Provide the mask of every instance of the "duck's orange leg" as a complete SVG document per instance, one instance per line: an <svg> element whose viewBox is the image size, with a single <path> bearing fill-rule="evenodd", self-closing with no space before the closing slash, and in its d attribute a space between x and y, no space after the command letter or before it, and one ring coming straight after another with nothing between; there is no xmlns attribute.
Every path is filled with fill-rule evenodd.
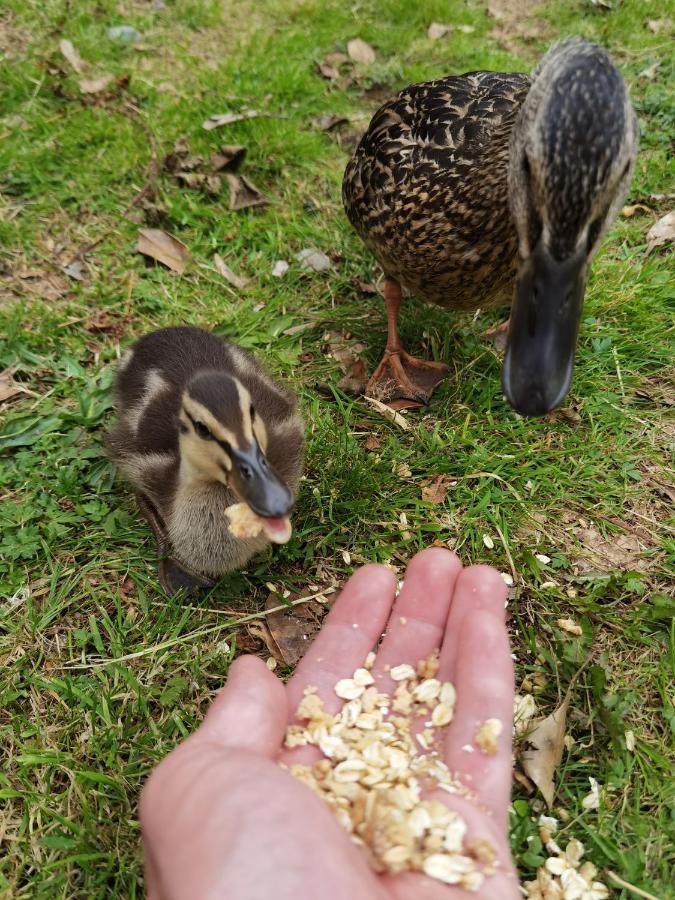
<svg viewBox="0 0 675 900"><path fill-rule="evenodd" d="M450 369L444 363L430 362L411 356L403 349L398 331L398 318L401 301L401 286L395 279L386 278L384 284L384 296L387 313L388 332L386 349L382 360L367 385L366 393L384 402L388 402L399 399L405 399L427 404L435 387L445 378Z"/></svg>

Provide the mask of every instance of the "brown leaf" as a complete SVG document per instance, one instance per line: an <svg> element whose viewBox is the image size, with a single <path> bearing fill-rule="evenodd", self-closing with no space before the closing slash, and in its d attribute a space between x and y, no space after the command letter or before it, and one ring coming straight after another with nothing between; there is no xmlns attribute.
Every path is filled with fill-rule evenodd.
<svg viewBox="0 0 675 900"><path fill-rule="evenodd" d="M283 662L283 658L280 649L274 639L266 622L261 620L252 622L248 627L249 635L259 640L263 641L267 649L271 656L279 661ZM240 646L240 642L238 638L238 646Z"/></svg>
<svg viewBox="0 0 675 900"><path fill-rule="evenodd" d="M335 80L339 78L339 72L336 67L325 62L317 63L318 70L322 77L330 81Z"/></svg>
<svg viewBox="0 0 675 900"><path fill-rule="evenodd" d="M585 527L572 527L572 531L580 542L585 552L584 558L572 560L582 574L590 572L605 572L617 569L628 571L648 571L652 564L649 558L643 555L644 551L648 548L637 534L626 534L612 535L607 539L592 525Z"/></svg>
<svg viewBox="0 0 675 900"><path fill-rule="evenodd" d="M94 79L81 79L79 82L80 91L85 94L94 94L104 91L109 85L112 80L112 75L105 75Z"/></svg>
<svg viewBox="0 0 675 900"><path fill-rule="evenodd" d="M337 386L345 392L359 396L364 392L367 381L365 363L360 354L365 349L365 345L348 341L342 334L335 332L329 332L326 336L330 355L338 362L344 375L338 382Z"/></svg>
<svg viewBox="0 0 675 900"><path fill-rule="evenodd" d="M212 166L215 172L226 170L236 171L244 159L247 151L246 147L242 145L222 145L217 152L211 155L210 160Z"/></svg>
<svg viewBox="0 0 675 900"><path fill-rule="evenodd" d="M13 376L14 369L8 368L0 373L0 404L19 394L24 393L25 389L14 381Z"/></svg>
<svg viewBox="0 0 675 900"><path fill-rule="evenodd" d="M59 44L59 47L62 54L77 74L82 74L84 66L83 61L72 42L66 39L62 39Z"/></svg>
<svg viewBox="0 0 675 900"><path fill-rule="evenodd" d="M324 62L330 65L339 66L348 62L349 62L349 57L345 54L339 51L326 54L324 58Z"/></svg>
<svg viewBox="0 0 675 900"><path fill-rule="evenodd" d="M360 38L349 40L347 47L348 54L351 59L356 62L368 65L374 63L376 59L376 54L372 47Z"/></svg>
<svg viewBox="0 0 675 900"><path fill-rule="evenodd" d="M672 242L675 238L675 211L671 211L656 222L650 229L647 235L647 253L650 253L655 248Z"/></svg>
<svg viewBox="0 0 675 900"><path fill-rule="evenodd" d="M342 125L349 123L349 119L344 116L327 114L316 117L312 120L312 124L321 131L327 132L335 129Z"/></svg>
<svg viewBox="0 0 675 900"><path fill-rule="evenodd" d="M222 188L222 182L220 176L215 174L211 175L207 175L205 182L205 187L207 192L213 195L219 194Z"/></svg>
<svg viewBox="0 0 675 900"><path fill-rule="evenodd" d="M525 746L520 755L521 764L526 775L536 784L550 809L555 795L554 775L562 759L569 697L566 697L561 705L551 715L539 721L535 728L528 736Z"/></svg>
<svg viewBox="0 0 675 900"><path fill-rule="evenodd" d="M450 485L451 479L448 475L440 473L422 481L422 499L428 502L439 505L444 502Z"/></svg>
<svg viewBox="0 0 675 900"><path fill-rule="evenodd" d="M318 632L325 610L321 604L315 602L305 603L271 613L265 618L272 638L278 649L279 655L275 657L288 666L295 666L304 655L310 645L314 635ZM266 602L266 609L273 609L283 602L278 594L270 593ZM292 595L285 599L289 601L298 599L297 595Z"/></svg>
<svg viewBox="0 0 675 900"><path fill-rule="evenodd" d="M120 324L119 320L110 315L106 310L96 309L89 317L83 321L82 326L85 330L91 333L103 333L116 331Z"/></svg>
<svg viewBox="0 0 675 900"><path fill-rule="evenodd" d="M197 189L201 188L205 185L206 177L204 174L193 172L183 171L175 172L175 178L183 185L191 189Z"/></svg>
<svg viewBox="0 0 675 900"><path fill-rule="evenodd" d="M247 279L236 275L218 254L214 254L213 260L215 268L222 277L236 288L239 290L243 290L246 286L248 282Z"/></svg>
<svg viewBox="0 0 675 900"><path fill-rule="evenodd" d="M378 293L376 286L371 282L366 282L360 279L356 279L356 284L360 292L364 294L369 294L369 295Z"/></svg>
<svg viewBox="0 0 675 900"><path fill-rule="evenodd" d="M377 451L381 449L381 443L379 437L375 434L370 433L367 437L365 442L365 446L367 450L372 451Z"/></svg>
<svg viewBox="0 0 675 900"><path fill-rule="evenodd" d="M452 30L452 26L433 22L429 27L427 31L427 37L431 40L437 40L443 37Z"/></svg>
<svg viewBox="0 0 675 900"><path fill-rule="evenodd" d="M230 194L229 201L229 208L232 210L239 210L251 207L263 207L269 205L269 200L265 198L250 180L244 176L240 176L228 174L226 176L228 181Z"/></svg>
<svg viewBox="0 0 675 900"><path fill-rule="evenodd" d="M139 232L137 251L144 255L161 263L170 269L180 274L184 271L190 259L190 254L186 246L180 241L161 229L147 228L141 228Z"/></svg>

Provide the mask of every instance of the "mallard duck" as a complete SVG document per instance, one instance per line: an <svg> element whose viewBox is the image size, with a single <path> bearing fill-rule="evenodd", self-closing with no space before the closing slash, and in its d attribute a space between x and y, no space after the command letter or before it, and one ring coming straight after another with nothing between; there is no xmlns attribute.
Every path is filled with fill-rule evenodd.
<svg viewBox="0 0 675 900"><path fill-rule="evenodd" d="M368 387L369 394L387 402L400 397L425 402L449 369L444 364L416 359L404 351L396 328L403 289L442 306L463 310L512 303L501 383L509 403L524 415L541 415L560 405L569 388L589 264L628 192L637 152L638 126L623 79L605 50L574 37L551 48L532 75L480 71L410 86L377 111L346 169L342 197L348 218L383 268L388 330L386 352Z"/></svg>
<svg viewBox="0 0 675 900"><path fill-rule="evenodd" d="M213 579L238 568L272 542L284 543L291 535L289 518L301 476L304 449L303 428L294 396L272 380L250 353L197 327L170 327L148 334L136 342L120 362L116 378L117 423L108 433L106 442L112 460L135 489L141 511L151 526L158 542L160 583L167 593L214 584ZM260 533L250 537L238 538L226 511L243 502L260 518Z"/></svg>

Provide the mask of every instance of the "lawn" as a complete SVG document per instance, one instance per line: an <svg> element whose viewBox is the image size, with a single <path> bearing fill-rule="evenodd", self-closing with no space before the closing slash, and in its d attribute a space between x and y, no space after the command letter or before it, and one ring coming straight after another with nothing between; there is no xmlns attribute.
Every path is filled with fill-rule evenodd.
<svg viewBox="0 0 675 900"><path fill-rule="evenodd" d="M457 550L466 561L491 563L512 578L509 620L521 692L534 694L540 715L552 713L571 685L567 746L556 779L555 811L566 839L578 837L618 898L637 895L609 880L608 869L652 898L675 897L671 876L675 862L673 541L673 267L667 249L647 253L646 233L675 204L673 27L657 2L565 0L537 10L518 4L474 1L224 0L86 2L5 0L0 11L0 53L4 58L0 113L0 370L11 368L22 391L0 404L0 895L11 897L137 897L143 892L136 799L143 780L156 763L194 728L238 651L269 652L244 617L264 608L270 584L294 594L336 586L364 561L381 561L401 569L415 551L437 540ZM362 344L371 371L385 342L382 299L362 287L378 281L375 263L345 220L340 201L341 176L355 137L383 99L410 82L480 68L528 70L551 40L574 32L609 46L630 85L641 125L641 151L629 203L638 209L617 221L594 265L583 317L575 378L566 408L543 420L524 420L511 411L500 392L500 353L482 334L500 315L453 315L410 300L401 331L410 350L448 361L452 372L427 409L406 413L411 429L403 431L336 387L342 375L328 333ZM197 599L167 602L157 587L154 541L102 451L115 361L133 337L170 322L206 326L252 350L297 389L307 424L307 463L291 543ZM181 136L206 160L222 144L243 144L248 152L241 170L271 202L265 207L230 211L226 184L218 195L179 182L161 162ZM524 877L545 859L536 823L544 802L522 782L514 791L511 844ZM187 245L193 259L182 276L149 264L134 250L140 226L162 227ZM338 64L338 78L325 78L317 66L358 36L373 46L375 64ZM305 272L295 256L311 246L332 258L331 272ZM207 131L201 125L210 115L248 110L264 114ZM248 283L241 291L228 284L213 265L215 252ZM422 499L423 480L445 474L446 498ZM123 23L139 31L136 44L110 39L106 29ZM61 39L70 40L82 59L79 75L58 49ZM600 809L582 807L591 776L601 785ZM106 88L83 94L77 82L112 76ZM440 40L426 37L432 21L456 26ZM561 617L581 625L581 637L559 628ZM329 114L349 119L332 130L321 130ZM291 263L283 278L271 275L278 259Z"/></svg>

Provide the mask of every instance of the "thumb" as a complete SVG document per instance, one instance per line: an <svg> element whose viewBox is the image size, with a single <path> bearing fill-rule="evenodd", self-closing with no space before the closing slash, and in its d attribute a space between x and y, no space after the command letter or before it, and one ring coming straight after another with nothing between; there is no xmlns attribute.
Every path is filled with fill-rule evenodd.
<svg viewBox="0 0 675 900"><path fill-rule="evenodd" d="M288 716L286 694L284 684L267 669L266 665L257 657L249 655L237 658L231 667L226 686L218 693L194 739L215 742L225 748L248 749L260 755L274 756L279 752Z"/></svg>

